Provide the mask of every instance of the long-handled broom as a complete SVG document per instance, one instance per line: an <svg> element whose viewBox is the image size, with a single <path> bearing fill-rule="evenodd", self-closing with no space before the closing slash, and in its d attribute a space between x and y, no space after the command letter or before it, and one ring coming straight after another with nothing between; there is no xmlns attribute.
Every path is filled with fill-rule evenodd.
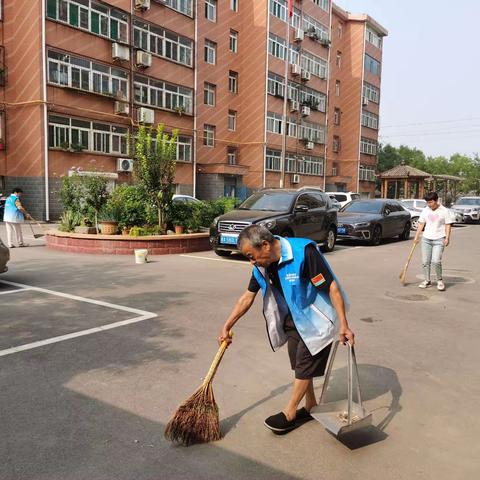
<svg viewBox="0 0 480 480"><path fill-rule="evenodd" d="M225 340L221 344L206 376L202 384L197 391L180 405L166 427L165 434L165 438L173 442L188 446L197 443L205 443L218 440L222 437L220 429L218 407L215 401L212 384L213 379L222 358L228 346L228 342ZM232 338L232 331L228 334Z"/></svg>
<svg viewBox="0 0 480 480"><path fill-rule="evenodd" d="M418 239L417 241L414 241L410 251L405 265L399 276L400 280L403 286L405 283L406 273L412 257L415 249L418 243Z"/></svg>
<svg viewBox="0 0 480 480"><path fill-rule="evenodd" d="M35 233L33 227L31 223L29 223L30 228L32 232L33 237L36 239L40 238L44 236L44 233ZM41 224L36 220L32 217L30 216L31 221L33 221L36 225L40 227L41 230L43 230L43 228Z"/></svg>

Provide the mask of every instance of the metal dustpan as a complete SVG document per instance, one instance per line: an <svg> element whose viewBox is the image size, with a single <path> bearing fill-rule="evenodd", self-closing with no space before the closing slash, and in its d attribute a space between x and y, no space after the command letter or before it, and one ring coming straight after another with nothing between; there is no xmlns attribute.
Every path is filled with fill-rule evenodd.
<svg viewBox="0 0 480 480"><path fill-rule="evenodd" d="M333 365L337 351L339 342L335 341L329 361L321 394L319 404L310 411L313 418L322 424L325 428L337 437L342 435L348 433L370 426L372 422L372 414L365 409L362 404L357 363L354 349L348 342L347 389L347 399L339 401L324 403ZM354 375L356 380L357 402L353 402L353 385Z"/></svg>

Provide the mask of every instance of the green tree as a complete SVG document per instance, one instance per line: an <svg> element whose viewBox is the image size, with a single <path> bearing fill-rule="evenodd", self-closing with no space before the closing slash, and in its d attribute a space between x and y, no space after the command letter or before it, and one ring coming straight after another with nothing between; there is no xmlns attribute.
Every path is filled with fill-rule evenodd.
<svg viewBox="0 0 480 480"><path fill-rule="evenodd" d="M168 211L170 207L174 190L176 147L178 136L178 130L173 130L171 135L165 132L163 125L158 125L156 130L140 124L137 134L133 139L134 165L134 173L136 181L143 189L148 199L158 209L158 223L161 228L166 222Z"/></svg>

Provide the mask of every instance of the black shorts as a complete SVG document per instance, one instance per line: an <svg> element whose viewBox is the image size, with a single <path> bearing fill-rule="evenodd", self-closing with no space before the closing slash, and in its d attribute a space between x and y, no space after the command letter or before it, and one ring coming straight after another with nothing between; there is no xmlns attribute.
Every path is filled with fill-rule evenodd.
<svg viewBox="0 0 480 480"><path fill-rule="evenodd" d="M311 354L296 329L292 319L289 315L285 321L284 326L288 341L288 352L292 370L295 370L295 378L305 380L324 375L326 367L332 344L329 345L315 355Z"/></svg>

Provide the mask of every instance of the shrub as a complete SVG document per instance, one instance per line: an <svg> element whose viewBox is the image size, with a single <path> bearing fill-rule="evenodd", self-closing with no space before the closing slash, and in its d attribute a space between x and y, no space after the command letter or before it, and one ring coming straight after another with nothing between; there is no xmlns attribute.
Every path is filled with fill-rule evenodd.
<svg viewBox="0 0 480 480"><path fill-rule="evenodd" d="M65 232L70 232L74 231L75 227L80 225L83 221L81 214L75 211L71 210L66 210L62 215L60 219L60 224L58 230Z"/></svg>
<svg viewBox="0 0 480 480"><path fill-rule="evenodd" d="M148 199L143 190L140 186L123 184L118 186L113 190L107 203L106 208L118 211L119 223L121 228L128 227L141 226L145 224L155 224L159 221L156 216L156 207L149 205Z"/></svg>
<svg viewBox="0 0 480 480"><path fill-rule="evenodd" d="M201 214L201 218L200 222L203 227L209 227L215 218L228 212L232 210L242 202L238 199L229 197L226 197L211 201L204 202L205 206Z"/></svg>

